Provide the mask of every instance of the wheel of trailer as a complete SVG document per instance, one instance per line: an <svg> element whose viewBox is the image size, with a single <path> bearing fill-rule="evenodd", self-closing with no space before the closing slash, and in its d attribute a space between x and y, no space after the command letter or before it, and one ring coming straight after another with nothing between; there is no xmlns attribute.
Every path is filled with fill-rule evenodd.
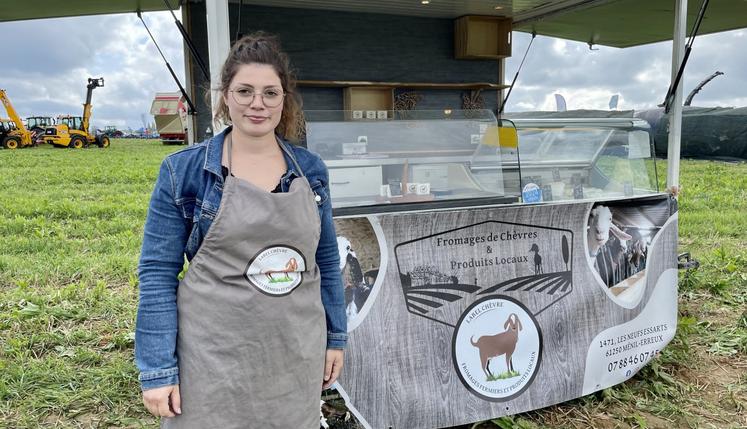
<svg viewBox="0 0 747 429"><path fill-rule="evenodd" d="M106 148L110 146L110 140L109 136L105 135L101 135L97 140L97 145L101 148Z"/></svg>
<svg viewBox="0 0 747 429"><path fill-rule="evenodd" d="M82 137L78 136L73 136L70 141L69 146L70 148L79 149L83 148L85 145L84 139Z"/></svg>
<svg viewBox="0 0 747 429"><path fill-rule="evenodd" d="M3 147L7 148L8 149L17 149L20 145L20 138L13 136L7 136L3 141Z"/></svg>

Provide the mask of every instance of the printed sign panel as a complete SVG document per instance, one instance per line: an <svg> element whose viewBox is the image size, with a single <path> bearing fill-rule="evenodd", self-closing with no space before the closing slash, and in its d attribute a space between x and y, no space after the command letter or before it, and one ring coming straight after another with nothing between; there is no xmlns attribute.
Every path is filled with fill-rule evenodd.
<svg viewBox="0 0 747 429"><path fill-rule="evenodd" d="M531 410L576 398L621 382L631 377L673 338L676 325L676 268L677 216L671 213L668 197L619 202L478 208L432 212L389 214L336 220L343 276L354 280L347 287L350 343L346 352L346 367L336 387L360 423L370 428L448 427Z"/></svg>

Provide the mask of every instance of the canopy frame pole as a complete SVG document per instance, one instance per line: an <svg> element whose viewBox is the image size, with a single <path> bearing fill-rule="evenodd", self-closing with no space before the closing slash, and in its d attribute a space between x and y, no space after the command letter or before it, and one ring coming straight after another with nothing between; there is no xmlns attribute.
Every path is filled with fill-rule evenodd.
<svg viewBox="0 0 747 429"><path fill-rule="evenodd" d="M675 92L669 117L669 121L667 169L667 189L675 195L679 193L679 178L681 143L682 116L683 108L683 85L678 85ZM685 55L685 45L687 21L687 0L676 0L675 11L675 18L673 39L672 62L672 82L676 79L681 64Z"/></svg>
<svg viewBox="0 0 747 429"><path fill-rule="evenodd" d="M211 110L212 114L211 118L215 118L217 102L222 95L216 88L220 88L220 80L221 68L228 55L230 47L228 0L206 0L206 13L208 44L210 76L211 94ZM213 130L213 136L226 127L226 124L213 124L211 120L211 127L215 127Z"/></svg>
<svg viewBox="0 0 747 429"><path fill-rule="evenodd" d="M194 97L197 91L195 91L195 84L192 72L192 59L190 50L186 43L183 43L183 53L185 81L186 90L191 97ZM191 145L195 144L197 139L196 124L196 119L194 115L186 115L186 136L187 144ZM181 22L188 23L190 22L191 7L189 3L185 2L181 7Z"/></svg>

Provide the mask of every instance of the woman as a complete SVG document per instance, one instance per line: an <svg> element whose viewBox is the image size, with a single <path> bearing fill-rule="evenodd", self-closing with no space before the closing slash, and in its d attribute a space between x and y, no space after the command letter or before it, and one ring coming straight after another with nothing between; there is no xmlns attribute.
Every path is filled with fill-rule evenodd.
<svg viewBox="0 0 747 429"><path fill-rule="evenodd" d="M327 170L320 157L285 141L298 137L301 111L287 57L274 38L257 32L235 42L221 71L220 99L215 120L230 123L229 128L209 140L168 156L163 162L148 210L139 269L140 295L136 334L136 355L145 406L154 415L164 417L162 427L197 428L305 428L318 427L320 390L329 387L340 374L346 340L346 317L334 226L332 219ZM181 283L177 277L183 267L184 254L191 262Z"/></svg>

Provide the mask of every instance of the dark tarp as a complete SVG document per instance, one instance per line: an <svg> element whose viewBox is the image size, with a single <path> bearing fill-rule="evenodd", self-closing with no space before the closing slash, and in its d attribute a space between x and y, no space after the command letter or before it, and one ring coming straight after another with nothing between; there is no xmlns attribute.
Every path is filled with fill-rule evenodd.
<svg viewBox="0 0 747 429"><path fill-rule="evenodd" d="M681 157L738 159L747 160L747 107L735 108L728 108L684 107L682 122ZM636 112L636 116L650 123L654 136L656 156L667 157L669 116L664 114L662 109Z"/></svg>
<svg viewBox="0 0 747 429"><path fill-rule="evenodd" d="M681 157L716 159L732 159L747 160L747 107L735 108L685 106L683 112L681 147ZM534 118L541 119L564 118L588 118L635 117L645 120L650 124L655 146L656 156L667 158L669 117L660 108L636 112L630 111L582 110L572 110L560 112L546 111L522 112L510 112L504 115L506 119L517 118Z"/></svg>

